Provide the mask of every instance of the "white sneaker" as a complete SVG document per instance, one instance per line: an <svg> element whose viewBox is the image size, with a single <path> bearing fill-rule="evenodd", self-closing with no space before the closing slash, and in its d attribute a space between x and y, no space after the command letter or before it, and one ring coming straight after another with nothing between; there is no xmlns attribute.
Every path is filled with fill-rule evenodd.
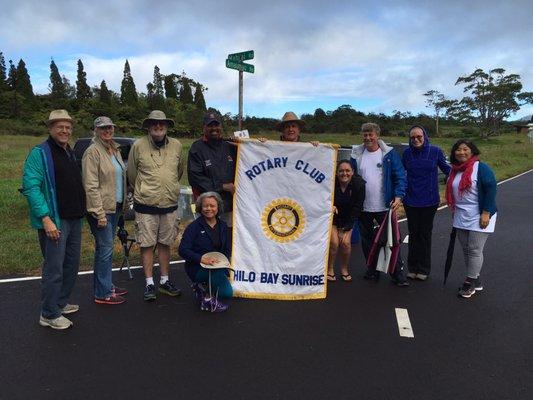
<svg viewBox="0 0 533 400"><path fill-rule="evenodd" d="M64 314L70 314L79 311L79 305L71 304L67 304L61 309L61 313Z"/></svg>
<svg viewBox="0 0 533 400"><path fill-rule="evenodd" d="M413 272L409 272L408 274L407 272L407 278L411 279L415 279L417 275L417 274Z"/></svg>
<svg viewBox="0 0 533 400"><path fill-rule="evenodd" d="M39 324L42 326L46 326L51 327L51 328L60 330L67 329L72 326L73 326L73 322L68 319L62 315L58 317L53 319L49 319L45 318L41 315L39 320Z"/></svg>

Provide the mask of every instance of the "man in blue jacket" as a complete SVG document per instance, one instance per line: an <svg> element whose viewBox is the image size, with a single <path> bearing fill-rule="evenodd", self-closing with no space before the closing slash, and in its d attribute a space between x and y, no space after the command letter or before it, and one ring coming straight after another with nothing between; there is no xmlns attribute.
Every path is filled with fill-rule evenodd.
<svg viewBox="0 0 533 400"><path fill-rule="evenodd" d="M53 110L46 122L49 132L49 139L32 149L25 162L23 173L23 193L28 200L31 224L38 232L39 241L44 260L42 270L41 301L41 314L38 324L56 329L66 329L73 325L72 321L62 315L73 313L79 310L79 306L68 303L78 272L81 248L81 220L86 212L86 199L80 171L74 153L68 144L73 128L73 121L66 110Z"/></svg>
<svg viewBox="0 0 533 400"><path fill-rule="evenodd" d="M365 259L368 259L374 236L374 224L381 224L385 217L389 208L397 210L405 193L406 183L405 171L402 165L400 157L392 147L386 145L379 137L381 127L374 123L364 123L362 127L363 144L352 147L351 162L355 170L366 181L365 190L365 200L359 222L362 246ZM394 283L399 286L409 286L400 255L392 277ZM374 267L369 266L364 278L378 281L380 274Z"/></svg>

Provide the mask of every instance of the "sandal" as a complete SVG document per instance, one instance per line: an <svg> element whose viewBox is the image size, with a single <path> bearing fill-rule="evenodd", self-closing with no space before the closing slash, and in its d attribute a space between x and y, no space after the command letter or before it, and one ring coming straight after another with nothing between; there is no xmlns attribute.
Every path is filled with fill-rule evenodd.
<svg viewBox="0 0 533 400"><path fill-rule="evenodd" d="M327 276L327 280L332 282L336 281L336 277L335 274L329 274L328 272Z"/></svg>
<svg viewBox="0 0 533 400"><path fill-rule="evenodd" d="M349 274L341 274L341 277L344 282L351 282L352 280L352 276Z"/></svg>

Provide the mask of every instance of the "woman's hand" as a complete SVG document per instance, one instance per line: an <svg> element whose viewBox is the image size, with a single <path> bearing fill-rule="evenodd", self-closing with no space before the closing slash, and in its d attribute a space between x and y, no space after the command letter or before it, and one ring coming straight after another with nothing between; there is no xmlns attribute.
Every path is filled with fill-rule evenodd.
<svg viewBox="0 0 533 400"><path fill-rule="evenodd" d="M312 141L308 142L310 143L314 146L316 147L321 143L318 141Z"/></svg>
<svg viewBox="0 0 533 400"><path fill-rule="evenodd" d="M332 206L332 210L333 214L338 214L338 211L336 206Z"/></svg>
<svg viewBox="0 0 533 400"><path fill-rule="evenodd" d="M480 227L483 229L485 229L488 225L490 221L490 213L486 211L483 211L480 216Z"/></svg>
<svg viewBox="0 0 533 400"><path fill-rule="evenodd" d="M202 255L200 262L203 264L212 265L217 264L215 263L219 260L217 258L210 256L204 255L203 257Z"/></svg>

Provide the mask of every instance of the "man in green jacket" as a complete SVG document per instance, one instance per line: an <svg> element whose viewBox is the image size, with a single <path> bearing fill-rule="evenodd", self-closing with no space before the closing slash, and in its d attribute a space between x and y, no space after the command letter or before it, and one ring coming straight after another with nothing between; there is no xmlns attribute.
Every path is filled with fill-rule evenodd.
<svg viewBox="0 0 533 400"><path fill-rule="evenodd" d="M180 191L179 180L183 173L183 164L182 145L178 140L167 136L168 128L174 125L173 120L167 119L163 111L153 110L143 122L143 128L148 129L148 135L137 140L132 147L129 154L127 172L129 184L134 188L134 205L137 241L141 248L141 257L146 279L146 285L143 299L149 301L156 299L156 292L153 277L153 260L154 248L157 247L161 274L159 292L172 296L177 296L181 293L169 279L170 246L174 243L177 236L177 218L178 198Z"/></svg>
<svg viewBox="0 0 533 400"><path fill-rule="evenodd" d="M85 195L80 171L74 153L68 144L73 128L73 121L66 110L53 110L47 121L49 136L47 140L32 149L25 162L23 173L23 193L28 200L31 224L38 232L39 241L44 260L42 270L41 305L40 325L58 329L66 329L73 325L72 321L62 315L73 313L79 310L79 306L68 303L78 273L81 249L81 220L86 211Z"/></svg>

